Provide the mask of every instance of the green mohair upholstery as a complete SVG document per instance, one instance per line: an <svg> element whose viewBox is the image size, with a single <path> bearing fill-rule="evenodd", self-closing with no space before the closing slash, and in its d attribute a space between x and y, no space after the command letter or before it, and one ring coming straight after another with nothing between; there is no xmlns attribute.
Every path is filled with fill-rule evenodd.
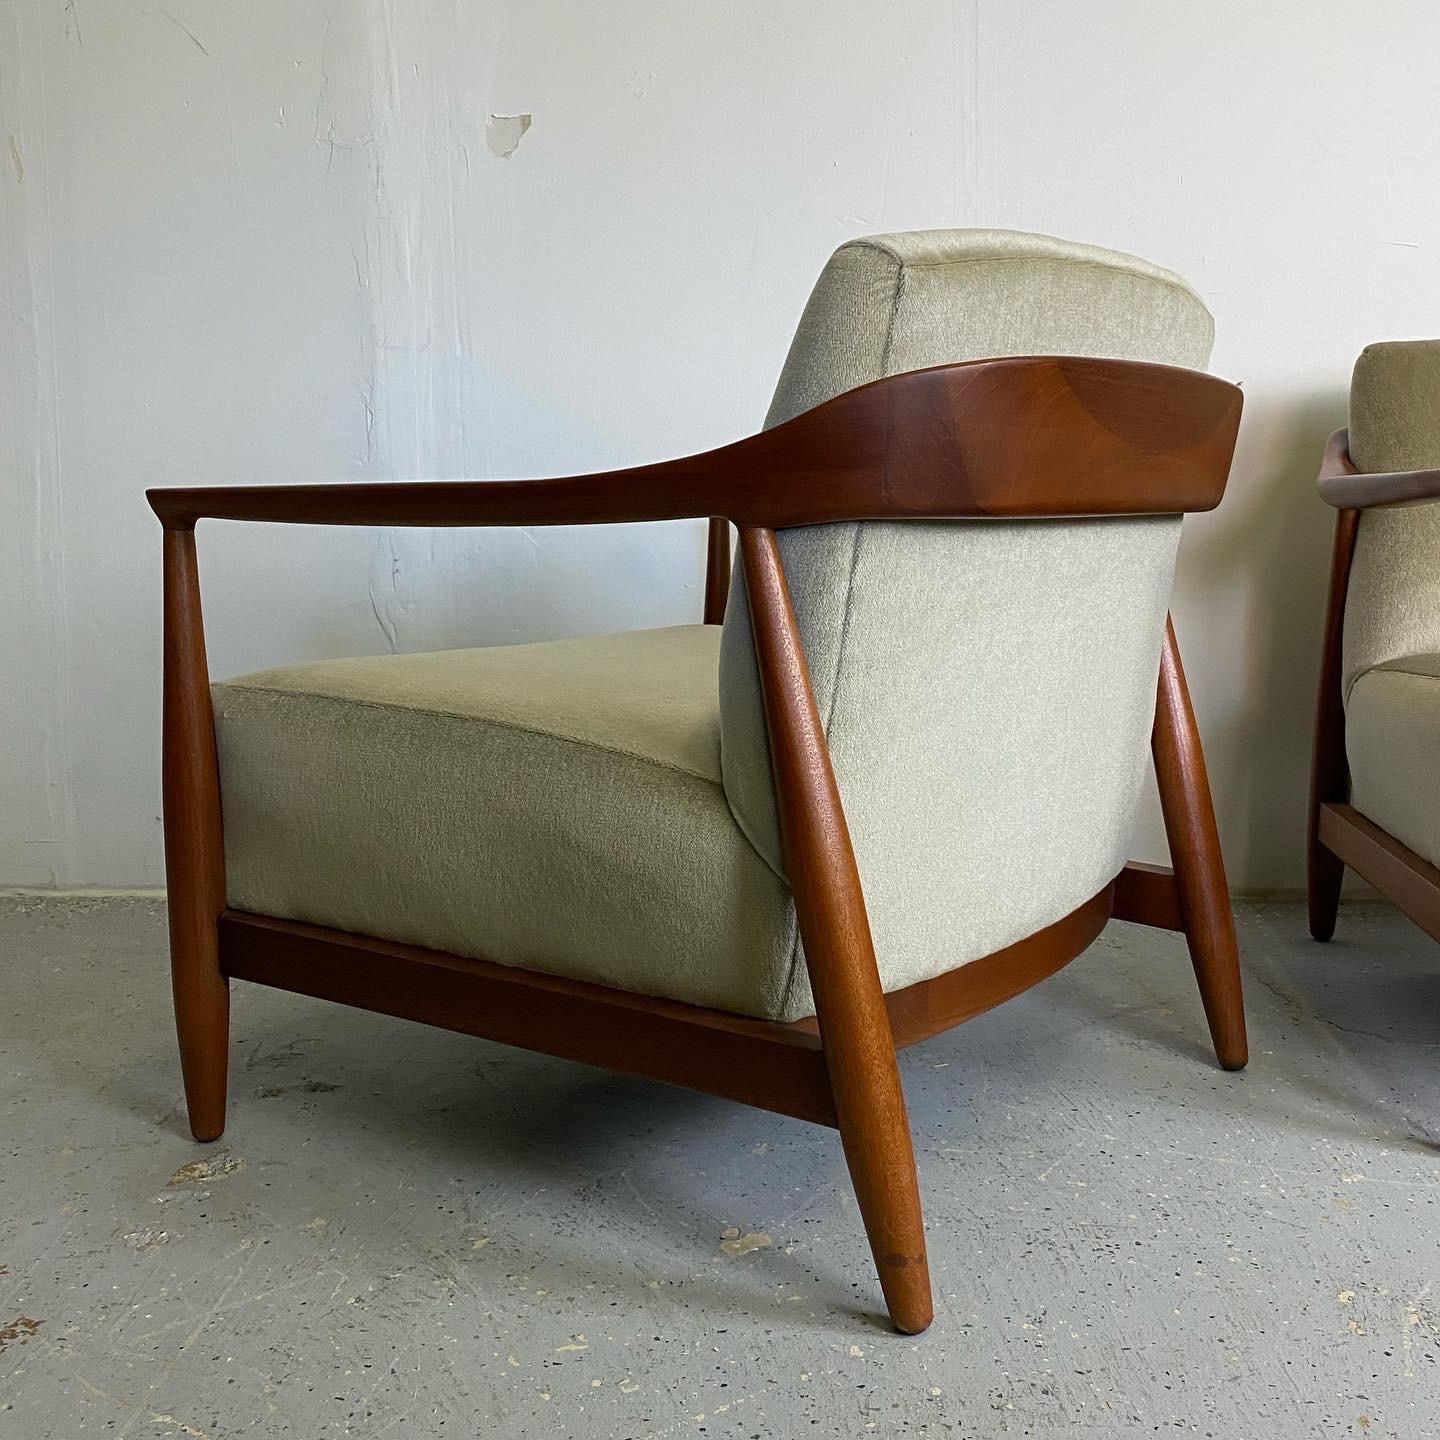
<svg viewBox="0 0 1440 1440"><path fill-rule="evenodd" d="M1350 692L1346 721L1347 750L1352 774L1352 804L1365 816L1432 864L1440 867L1440 653L1402 657L1361 673Z"/></svg>
<svg viewBox="0 0 1440 1440"><path fill-rule="evenodd" d="M769 764L743 588L734 588L724 629L694 627L504 648L326 662L247 676L215 687L230 905L770 1018L792 1020L814 1011L779 849ZM1179 520L1162 519L837 525L782 532L782 553L858 856L886 990L974 960L1068 913L1102 887L1123 865L1144 767ZM825 268L802 318L768 418L773 425L852 386L909 369L990 355L1060 352L1205 366L1213 329L1206 307L1178 278L1132 257L1036 236L986 230L871 237L842 247Z"/></svg>
<svg viewBox="0 0 1440 1440"><path fill-rule="evenodd" d="M1165 518L1051 522L861 523L782 532L780 546L857 856L884 986L901 988L993 952L1068 914L1114 877L1127 858L1154 711L1157 668L1181 522ZM824 270L801 319L767 421L772 426L857 384L925 366L1011 354L1082 354L1205 368L1214 330L1208 310L1180 278L1133 257L1044 237L993 231L936 231L866 238L841 247ZM739 824L776 869L782 861L744 584L738 574L730 595L720 664L724 782ZM791 995L809 1007L804 964L796 963Z"/></svg>
<svg viewBox="0 0 1440 1440"><path fill-rule="evenodd" d="M229 905L745 1013L780 1014L794 918L787 891L735 827L720 783L717 674L718 627L698 625L537 644L337 660L267 671L213 686L222 787Z"/></svg>
<svg viewBox="0 0 1440 1440"><path fill-rule="evenodd" d="M1414 506L1368 510L1360 516L1347 594L1343 649L1347 755L1351 773L1351 803L1363 814L1432 863L1440 865L1440 502ZM1366 348L1356 362L1351 384L1349 450L1356 468L1369 473L1440 467L1440 340L1377 343Z"/></svg>
<svg viewBox="0 0 1440 1440"><path fill-rule="evenodd" d="M1370 668L1406 656L1440 652L1440 502L1418 506L1364 511L1360 519L1347 596L1343 652L1344 691L1348 698L1358 678ZM1369 473L1440 467L1440 340L1375 343L1364 350L1355 364L1350 393L1349 450L1357 469Z"/></svg>

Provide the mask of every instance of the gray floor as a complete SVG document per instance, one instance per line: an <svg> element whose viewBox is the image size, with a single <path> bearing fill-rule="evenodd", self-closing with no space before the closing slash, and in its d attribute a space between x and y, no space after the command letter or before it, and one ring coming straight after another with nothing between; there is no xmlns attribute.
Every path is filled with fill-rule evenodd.
<svg viewBox="0 0 1440 1440"><path fill-rule="evenodd" d="M238 986L230 1131L222 1145L194 1146L182 1121L168 1007L161 906L150 901L0 901L0 1435L26 1440L84 1437L582 1436L1147 1435L1158 1432L1235 1437L1440 1436L1440 949L1383 907L1350 904L1330 948L1310 944L1297 906L1247 905L1242 912L1254 1059L1243 1077L1213 1068L1183 947L1173 937L1116 925L1070 970L1020 1000L908 1054L905 1072L926 1195L939 1318L927 1336L900 1339L876 1322L878 1296L835 1137L796 1121L314 1002Z"/></svg>

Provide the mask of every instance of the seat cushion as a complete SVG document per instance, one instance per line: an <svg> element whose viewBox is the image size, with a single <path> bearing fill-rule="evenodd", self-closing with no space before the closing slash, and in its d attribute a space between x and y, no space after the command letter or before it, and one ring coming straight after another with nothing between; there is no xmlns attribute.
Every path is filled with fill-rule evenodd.
<svg viewBox="0 0 1440 1440"><path fill-rule="evenodd" d="M1364 815L1434 865L1440 865L1440 654L1413 655L1370 669L1359 677L1351 689L1346 719L1347 749L1352 778L1352 804Z"/></svg>
<svg viewBox="0 0 1440 1440"><path fill-rule="evenodd" d="M538 644L326 661L251 674L213 686L225 829L228 901L234 907L766 1018L797 1019L809 1002L791 995L797 951L789 891L736 827L721 786L717 675L719 627L689 626Z"/></svg>

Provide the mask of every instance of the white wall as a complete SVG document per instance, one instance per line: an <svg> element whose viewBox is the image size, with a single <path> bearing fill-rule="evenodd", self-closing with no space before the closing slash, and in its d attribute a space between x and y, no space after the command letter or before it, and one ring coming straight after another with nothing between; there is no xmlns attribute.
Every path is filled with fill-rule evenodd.
<svg viewBox="0 0 1440 1440"><path fill-rule="evenodd" d="M1349 363L1367 340L1440 333L1435 261L1440 220L1440 14L1421 0L1058 4L1016 0L786 0L786 4L487 0L175 1L166 9L120 0L0 0L0 884L139 886L161 883L158 807L158 529L141 498L146 484L362 477L542 474L666 456L735 438L757 424L812 276L837 242L866 231L940 225L1009 225L1119 247L1181 270L1217 314L1216 370L1245 383L1248 413L1224 509L1188 526L1175 605L1236 884L1251 888L1300 885L1303 796L1329 519L1310 486L1323 436L1342 421ZM215 673L314 656L509 640L695 618L699 605L699 526L601 531L374 532L201 530ZM526 112L534 123L507 159L487 145L486 117ZM1164 858L1153 812L1136 853Z"/></svg>

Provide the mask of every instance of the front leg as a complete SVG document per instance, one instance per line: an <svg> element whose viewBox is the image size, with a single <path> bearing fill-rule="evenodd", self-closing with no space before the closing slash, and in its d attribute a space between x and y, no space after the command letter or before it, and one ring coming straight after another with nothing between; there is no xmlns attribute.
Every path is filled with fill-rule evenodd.
<svg viewBox="0 0 1440 1440"><path fill-rule="evenodd" d="M191 1130L197 1140L214 1141L224 1130L228 1066L229 992L218 958L218 917L226 902L218 770L193 528L167 529L164 534L164 625L163 770L164 826L172 984L183 1077Z"/></svg>

